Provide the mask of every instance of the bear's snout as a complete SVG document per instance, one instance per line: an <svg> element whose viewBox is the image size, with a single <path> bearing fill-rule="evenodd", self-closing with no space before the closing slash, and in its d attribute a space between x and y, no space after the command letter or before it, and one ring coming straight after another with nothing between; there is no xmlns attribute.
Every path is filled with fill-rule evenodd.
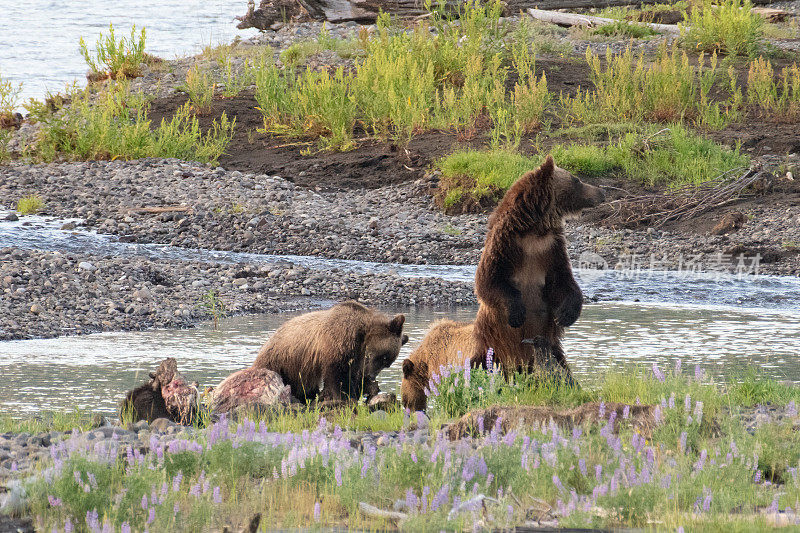
<svg viewBox="0 0 800 533"><path fill-rule="evenodd" d="M589 207L594 207L601 204L605 201L605 194L603 190L599 187L591 186L586 186L590 188L590 194L588 195L589 199Z"/></svg>

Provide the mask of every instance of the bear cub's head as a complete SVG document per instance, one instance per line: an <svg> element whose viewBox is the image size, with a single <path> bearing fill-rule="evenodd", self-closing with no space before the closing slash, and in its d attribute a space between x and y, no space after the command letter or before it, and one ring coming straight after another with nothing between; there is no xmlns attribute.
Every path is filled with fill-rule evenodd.
<svg viewBox="0 0 800 533"><path fill-rule="evenodd" d="M375 321L367 328L364 340L365 370L365 377L374 379L382 370L391 366L398 357L401 347L408 342L408 336L401 333L405 318L403 314L399 314L390 319L384 318Z"/></svg>
<svg viewBox="0 0 800 533"><path fill-rule="evenodd" d="M537 172L544 186L549 181L552 188L552 200L558 213L562 216L577 214L583 209L597 206L605 201L605 196L601 188L586 183L582 181L568 171L555 165L553 158L549 154L545 161Z"/></svg>
<svg viewBox="0 0 800 533"><path fill-rule="evenodd" d="M401 387L401 393L402 405L412 411L424 411L427 406L427 397L425 392L429 379L429 371L427 363L423 361L414 362L406 358L402 364L403 376Z"/></svg>

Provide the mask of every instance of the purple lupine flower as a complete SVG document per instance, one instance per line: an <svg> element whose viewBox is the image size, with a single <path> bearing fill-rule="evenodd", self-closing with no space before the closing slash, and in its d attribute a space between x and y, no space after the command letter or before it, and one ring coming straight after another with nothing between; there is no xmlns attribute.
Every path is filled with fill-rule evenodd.
<svg viewBox="0 0 800 533"><path fill-rule="evenodd" d="M51 495L48 495L48 501L50 506L53 507L59 507L63 505L63 501L60 499Z"/></svg>
<svg viewBox="0 0 800 533"><path fill-rule="evenodd" d="M698 424L702 422L703 410L703 402L699 401L695 402L694 417L695 419L696 417Z"/></svg>
<svg viewBox="0 0 800 533"><path fill-rule="evenodd" d="M623 419L628 419L630 414L630 406L626 404L623 409Z"/></svg>
<svg viewBox="0 0 800 533"><path fill-rule="evenodd" d="M663 373L655 362L652 365L653 374L658 381L662 383L665 381L665 377Z"/></svg>
<svg viewBox="0 0 800 533"><path fill-rule="evenodd" d="M660 405L656 405L655 409L654 410L654 418L656 423L661 423L662 419L662 408Z"/></svg>
<svg viewBox="0 0 800 533"><path fill-rule="evenodd" d="M758 484L759 482L760 484L761 480L762 475L760 470L757 470L754 476L754 483Z"/></svg>
<svg viewBox="0 0 800 533"><path fill-rule="evenodd" d="M661 402L660 404L663 409L666 409L667 407L667 403L664 397L661 398Z"/></svg>
<svg viewBox="0 0 800 533"><path fill-rule="evenodd" d="M601 480L602 476L602 465L598 464L595 467L595 477L598 484Z"/></svg>
<svg viewBox="0 0 800 533"><path fill-rule="evenodd" d="M687 432L685 432L685 431L681 433L679 441L679 446L680 450L684 453L686 452L687 438L688 437Z"/></svg>
<svg viewBox="0 0 800 533"><path fill-rule="evenodd" d="M580 458L579 461L579 469L583 476L587 476L587 471L586 462L584 458Z"/></svg>
<svg viewBox="0 0 800 533"><path fill-rule="evenodd" d="M699 364L695 364L695 378L697 381L701 381L704 377L705 371L701 368Z"/></svg>
<svg viewBox="0 0 800 533"><path fill-rule="evenodd" d="M182 472L178 472L174 477L172 483L172 488L173 492L177 492L179 491L183 476Z"/></svg>
<svg viewBox="0 0 800 533"><path fill-rule="evenodd" d="M334 474L336 482L338 487L342 487L342 474L340 465L337 463L336 465Z"/></svg>
<svg viewBox="0 0 800 533"><path fill-rule="evenodd" d="M676 359L675 364L675 374L678 375L681 373L682 362L681 359Z"/></svg>
<svg viewBox="0 0 800 533"><path fill-rule="evenodd" d="M484 419L482 415L479 415L477 420L478 424L479 433L481 433L481 435L484 431Z"/></svg>
<svg viewBox="0 0 800 533"><path fill-rule="evenodd" d="M74 527L69 517L67 517L65 522L64 529L65 533L71 533L74 531Z"/></svg>
<svg viewBox="0 0 800 533"><path fill-rule="evenodd" d="M148 499L146 495L143 495L142 498L141 502L141 506L142 510L147 510L148 508Z"/></svg>
<svg viewBox="0 0 800 533"><path fill-rule="evenodd" d="M149 510L148 517L146 523L147 525L152 524L155 520L155 507L151 507Z"/></svg>
<svg viewBox="0 0 800 533"><path fill-rule="evenodd" d="M675 394L676 393L672 392L669 399L669 407L670 409L674 409L675 407Z"/></svg>
<svg viewBox="0 0 800 533"><path fill-rule="evenodd" d="M191 488L189 494L196 497L199 497L201 493L201 487L200 483L195 483Z"/></svg>
<svg viewBox="0 0 800 533"><path fill-rule="evenodd" d="M660 485L662 489L669 489L672 480L672 476L668 474L661 478Z"/></svg>
<svg viewBox="0 0 800 533"><path fill-rule="evenodd" d="M486 358L486 367L489 372L493 372L493 360L494 352L493 348L489 348L487 351Z"/></svg>
<svg viewBox="0 0 800 533"><path fill-rule="evenodd" d="M466 387L469 387L471 374L470 361L468 358L464 358L464 378ZM458 356L460 357L461 356L461 352L459 350Z"/></svg>
<svg viewBox="0 0 800 533"><path fill-rule="evenodd" d="M410 487L406 493L406 503L407 507L415 511L416 511L419 505L419 501L416 495Z"/></svg>
<svg viewBox="0 0 800 533"><path fill-rule="evenodd" d="M683 526L679 526L677 529L676 533L685 533L684 528Z"/></svg>
<svg viewBox="0 0 800 533"><path fill-rule="evenodd" d="M601 401L599 405L599 418L603 419L605 418L606 408L604 401Z"/></svg>
<svg viewBox="0 0 800 533"><path fill-rule="evenodd" d="M321 505L319 501L316 501L314 507L314 518L315 522L319 522L320 521L321 511Z"/></svg>
<svg viewBox="0 0 800 533"><path fill-rule="evenodd" d="M713 496L711 492L708 492L704 498L702 508L703 512L709 512Z"/></svg>
<svg viewBox="0 0 800 533"><path fill-rule="evenodd" d="M797 416L798 412L794 399L787 404L786 408L786 412L789 417L793 417Z"/></svg>
<svg viewBox="0 0 800 533"><path fill-rule="evenodd" d="M707 450L703 449L700 456L698 460L694 465L695 472L696 471L702 471L705 465L705 463L707 459Z"/></svg>
<svg viewBox="0 0 800 533"><path fill-rule="evenodd" d="M212 499L215 504L219 504L222 502L221 491L219 486L215 486L213 490Z"/></svg>
<svg viewBox="0 0 800 533"><path fill-rule="evenodd" d="M773 499L770 505L767 510L768 513L774 514L779 512L779 497L777 494Z"/></svg>
<svg viewBox="0 0 800 533"><path fill-rule="evenodd" d="M691 408L691 398L689 394L686 394L684 401L684 406L685 410L688 414Z"/></svg>
<svg viewBox="0 0 800 533"><path fill-rule="evenodd" d="M131 528L130 524L126 521L121 524L120 529L120 533L131 533Z"/></svg>
<svg viewBox="0 0 800 533"><path fill-rule="evenodd" d="M557 489L561 492L566 492L566 490L559 477L555 474L553 474L552 480Z"/></svg>
<svg viewBox="0 0 800 533"><path fill-rule="evenodd" d="M98 513L96 509L87 512L86 517L86 522L88 527L93 531L99 529L99 517Z"/></svg>
<svg viewBox="0 0 800 533"><path fill-rule="evenodd" d="M489 486L493 482L494 478L494 474L490 473L489 473L486 478L486 485Z"/></svg>

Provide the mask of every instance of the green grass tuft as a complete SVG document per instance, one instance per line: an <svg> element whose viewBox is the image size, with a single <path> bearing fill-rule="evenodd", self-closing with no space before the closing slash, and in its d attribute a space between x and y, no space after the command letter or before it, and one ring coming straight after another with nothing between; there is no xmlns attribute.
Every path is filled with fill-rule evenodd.
<svg viewBox="0 0 800 533"><path fill-rule="evenodd" d="M30 195L20 199L17 204L16 211L24 215L35 214L43 210L45 206L45 203L42 198L37 195Z"/></svg>

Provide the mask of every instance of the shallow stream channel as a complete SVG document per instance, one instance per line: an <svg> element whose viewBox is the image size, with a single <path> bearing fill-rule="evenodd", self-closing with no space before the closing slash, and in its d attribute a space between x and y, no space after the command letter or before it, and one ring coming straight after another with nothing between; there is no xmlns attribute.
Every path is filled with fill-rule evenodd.
<svg viewBox="0 0 800 533"><path fill-rule="evenodd" d="M697 364L713 375L733 380L752 366L777 379L800 383L800 279L791 277L747 276L677 272L629 272L583 269L575 273L588 300L580 320L567 331L564 342L567 356L578 378L587 384L604 369L656 363L666 370L680 360L684 366ZM216 331L209 322L192 329L102 333L82 336L0 342L0 406L8 412L31 414L45 410L84 409L111 414L126 390L143 381L164 357L175 357L183 374L205 386L213 386L231 372L251 364L260 346L278 326L295 313L231 317L221 321ZM165 261L187 260L244 264L292 263L314 268L395 273L400 276L426 276L458 281L473 279L473 266L383 264L299 256L278 256L184 249L162 245L119 243L116 238L77 229L60 230L66 221L26 216L21 221L0 221L0 246L109 256L130 255ZM379 376L383 390L398 390L401 361L418 345L431 322L446 317L458 320L472 320L475 307L448 309L414 308L410 309L384 308L387 313L406 313L405 331L411 339L393 366Z"/></svg>

